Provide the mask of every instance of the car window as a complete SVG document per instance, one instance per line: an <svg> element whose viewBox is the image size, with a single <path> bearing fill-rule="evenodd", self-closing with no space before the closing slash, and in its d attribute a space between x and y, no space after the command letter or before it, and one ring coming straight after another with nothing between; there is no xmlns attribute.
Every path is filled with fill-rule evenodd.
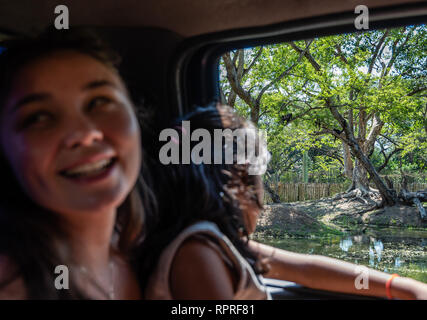
<svg viewBox="0 0 427 320"><path fill-rule="evenodd" d="M219 65L219 83L222 102L231 106L266 132L269 151L272 155L264 180L266 206L259 218L254 238L270 245L297 252L325 255L373 267L385 272L395 272L427 283L426 225L425 211L409 194L427 189L427 123L427 85L426 24L345 34L232 50L222 55Z"/></svg>

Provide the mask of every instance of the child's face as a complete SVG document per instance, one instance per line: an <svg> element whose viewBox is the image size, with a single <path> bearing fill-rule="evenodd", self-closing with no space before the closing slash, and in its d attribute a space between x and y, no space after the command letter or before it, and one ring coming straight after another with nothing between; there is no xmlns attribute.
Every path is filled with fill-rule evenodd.
<svg viewBox="0 0 427 320"><path fill-rule="evenodd" d="M136 181L139 172L141 157L139 128L132 104L119 76L102 63L87 55L71 51L59 51L40 58L22 68L15 77L8 97L2 110L1 125L1 145L4 153L22 187L33 200L40 205L55 212L62 213L92 212L116 207L124 200Z"/></svg>

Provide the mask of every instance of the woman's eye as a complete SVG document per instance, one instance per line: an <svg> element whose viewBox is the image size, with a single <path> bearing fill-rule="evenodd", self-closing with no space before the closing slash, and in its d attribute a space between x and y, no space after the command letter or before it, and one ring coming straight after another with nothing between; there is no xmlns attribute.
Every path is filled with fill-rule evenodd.
<svg viewBox="0 0 427 320"><path fill-rule="evenodd" d="M53 119L53 115L51 113L44 111L39 111L41 112L36 112L26 117L22 122L21 127L26 128L39 125L42 125Z"/></svg>
<svg viewBox="0 0 427 320"><path fill-rule="evenodd" d="M113 101L112 99L105 97L96 97L90 101L88 107L89 111L90 111L96 108L103 107L108 107L112 105Z"/></svg>

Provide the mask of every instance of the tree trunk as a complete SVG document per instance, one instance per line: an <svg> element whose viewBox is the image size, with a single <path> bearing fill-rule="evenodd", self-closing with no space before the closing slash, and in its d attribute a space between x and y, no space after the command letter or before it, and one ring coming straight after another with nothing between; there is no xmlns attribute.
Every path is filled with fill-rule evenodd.
<svg viewBox="0 0 427 320"><path fill-rule="evenodd" d="M369 184L368 178L367 171L360 163L361 162L357 159L356 158L354 170L353 168L352 184L354 187L354 189L359 189L363 192L364 192L368 193L370 189Z"/></svg>
<svg viewBox="0 0 427 320"><path fill-rule="evenodd" d="M360 164L360 166L354 166L357 167L363 167L369 174L376 187L377 187L382 197L384 204L388 206L392 206L396 204L398 200L396 193L392 190L388 189L387 187L373 166L371 162L363 152L360 147L358 143L354 140L350 138L348 139L350 147L357 160Z"/></svg>
<svg viewBox="0 0 427 320"><path fill-rule="evenodd" d="M353 162L351 156L350 149L348 145L346 143L342 142L343 150L344 168L344 172L345 176L349 179L353 179Z"/></svg>
<svg viewBox="0 0 427 320"><path fill-rule="evenodd" d="M259 104L255 104L251 106L251 121L257 126L258 126L259 118L260 109L260 105Z"/></svg>
<svg viewBox="0 0 427 320"><path fill-rule="evenodd" d="M307 151L304 151L303 156L303 181L304 183L308 183L308 156Z"/></svg>
<svg viewBox="0 0 427 320"><path fill-rule="evenodd" d="M275 192L274 191L270 186L268 182L264 182L264 187L265 189L269 194L273 203L281 203L280 196Z"/></svg>

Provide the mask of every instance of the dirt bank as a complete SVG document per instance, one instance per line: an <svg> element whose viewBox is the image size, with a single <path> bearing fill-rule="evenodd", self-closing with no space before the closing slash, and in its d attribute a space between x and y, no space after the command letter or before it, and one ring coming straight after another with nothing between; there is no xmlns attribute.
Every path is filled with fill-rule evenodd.
<svg viewBox="0 0 427 320"><path fill-rule="evenodd" d="M404 227L427 228L427 222L422 220L419 213L416 208L412 207L404 206L394 206L366 213L362 217L363 223L371 225Z"/></svg>
<svg viewBox="0 0 427 320"><path fill-rule="evenodd" d="M372 206L358 201L349 201L345 199L337 200L333 200L329 198L324 199L301 202L266 205L266 209L260 216L258 225L255 236L294 236L321 235L327 233L333 233L338 234L346 231L357 230L369 226L387 226L421 228L427 228L427 222L421 220L419 213L415 207L399 206L372 211L364 214L359 213Z"/></svg>
<svg viewBox="0 0 427 320"><path fill-rule="evenodd" d="M331 227L322 222L317 220L317 218L304 212L295 205L283 203L281 204L266 205L264 212L260 215L256 231L256 236L272 236L276 237L289 236L302 236L313 235L318 236L327 233L335 233L339 234L340 232L337 228Z"/></svg>

